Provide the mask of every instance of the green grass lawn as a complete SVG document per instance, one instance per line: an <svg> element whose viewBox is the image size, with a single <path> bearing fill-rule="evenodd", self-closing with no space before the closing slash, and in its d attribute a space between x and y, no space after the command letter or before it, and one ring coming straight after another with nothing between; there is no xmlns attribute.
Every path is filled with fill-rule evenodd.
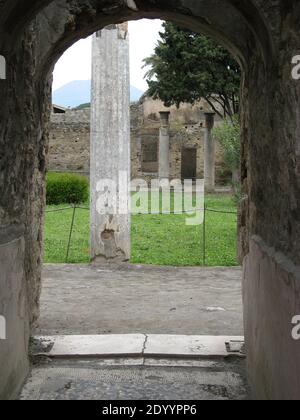
<svg viewBox="0 0 300 420"><path fill-rule="evenodd" d="M186 215L132 215L132 263L182 266L203 265L203 226L186 226ZM232 266L237 265L236 252L236 231L237 215L206 212L206 266ZM45 255L44 262L49 263L66 263L66 254L73 209L69 209L62 212L51 212L46 214L45 233ZM68 263L89 263L89 211L77 208ZM206 206L210 209L236 212L236 207L231 196L225 195L207 195L206 200ZM69 207L61 205L62 206L48 206L46 211Z"/></svg>

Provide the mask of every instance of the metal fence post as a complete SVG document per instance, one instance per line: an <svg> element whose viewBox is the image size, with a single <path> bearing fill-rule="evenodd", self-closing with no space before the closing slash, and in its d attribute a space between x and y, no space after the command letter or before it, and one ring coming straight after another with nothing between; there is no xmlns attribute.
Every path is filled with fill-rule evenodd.
<svg viewBox="0 0 300 420"><path fill-rule="evenodd" d="M72 220L70 230L68 243L66 259L66 263L68 263L69 255L70 248L71 244L72 235L73 231L75 218L76 208L76 203L73 208Z"/></svg>
<svg viewBox="0 0 300 420"><path fill-rule="evenodd" d="M204 205L204 211L203 228L203 266L206 266L206 205Z"/></svg>

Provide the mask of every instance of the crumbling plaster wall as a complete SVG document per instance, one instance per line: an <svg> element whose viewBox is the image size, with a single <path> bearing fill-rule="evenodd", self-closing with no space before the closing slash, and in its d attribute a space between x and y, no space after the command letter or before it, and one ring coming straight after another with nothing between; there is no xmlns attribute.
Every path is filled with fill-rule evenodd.
<svg viewBox="0 0 300 420"><path fill-rule="evenodd" d="M109 24L142 17L151 17L175 20L185 26L212 35L229 47L241 63L244 73L242 88L242 165L243 199L240 216L240 250L245 259L244 291L246 338L250 380L257 398L300 398L299 377L300 342L289 340L289 317L296 311L300 312L299 289L300 237L300 190L299 179L300 157L300 83L291 78L291 58L300 52L300 3L296 0L168 0L156 1L138 0L128 3L123 0L75 0L67 1L33 0L29 3L22 0L1 0L0 5L0 53L7 59L7 80L0 80L0 187L1 267L0 278L1 286L0 313L7 315L9 340L0 344L0 397L7 398L14 393L27 372L27 348L29 336L29 325L37 318L40 280L45 167L50 96L50 76L55 60L75 41ZM23 344L19 345L13 335L17 330ZM16 270L14 278L9 277L13 266ZM276 259L274 252L284 256ZM42 10L43 6L51 3L49 8ZM43 11L32 23L38 11Z"/></svg>

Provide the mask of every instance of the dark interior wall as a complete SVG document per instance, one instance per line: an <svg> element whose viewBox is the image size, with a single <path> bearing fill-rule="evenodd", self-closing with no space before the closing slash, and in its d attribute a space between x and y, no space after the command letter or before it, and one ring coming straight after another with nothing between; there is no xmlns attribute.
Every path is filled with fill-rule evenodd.
<svg viewBox="0 0 300 420"><path fill-rule="evenodd" d="M300 396L300 389L292 387L300 376L299 359L300 355L299 342L287 340L288 320L292 312L300 311L299 294L299 271L286 267L298 267L300 260L300 193L299 189L300 141L300 83L291 78L291 57L299 53L300 38L299 29L300 4L296 1L275 1L193 0L136 1L136 10L127 7L127 1L82 0L55 1L33 21L37 8L47 2L0 1L0 53L7 59L7 80L0 80L0 233L1 288L0 314L7 316L8 340L0 343L0 396L4 398L14 393L27 371L27 350L30 325L37 319L40 288L45 163L48 145L48 126L51 71L56 60L74 41L108 24L143 17L159 17L176 21L189 28L213 35L233 52L243 67L244 75L242 90L242 165L243 199L240 216L240 242L241 256L245 258L244 292L246 337L250 379L258 397L264 398ZM288 262L280 266L272 251L281 253ZM278 267L271 270L271 278L266 277L267 270L261 270L262 264L266 267ZM293 369L289 360L291 353L296 359ZM277 308L285 309L287 304L292 306L282 314ZM11 278L12 266L17 271ZM23 345L17 343L16 332ZM271 284L276 286L268 293ZM253 236L258 239L253 246ZM275 348L282 350L279 354Z"/></svg>
<svg viewBox="0 0 300 420"><path fill-rule="evenodd" d="M252 385L258 397L268 399L300 399L300 342L292 339L292 318L300 313L300 301L299 297L300 279L299 265L300 261L299 237L300 193L299 161L300 129L299 115L300 105L300 83L292 78L292 57L299 53L300 38L298 29L299 25L299 3L294 2L288 13L271 14L272 26L277 24L280 30L273 32L277 53L265 71L252 60L246 77L250 79L244 92L249 96L248 110L244 108L242 115L244 131L248 133L248 141L243 144L243 163L242 172L243 180L247 177L247 195L243 203L244 212L240 215L247 227L244 245L244 312L246 341L248 349L248 368ZM256 96L250 93L261 86L261 94ZM262 10L268 6L266 2Z"/></svg>
<svg viewBox="0 0 300 420"><path fill-rule="evenodd" d="M44 195L44 174L46 158L47 118L49 106L48 101L50 97L50 84L45 80L36 80L34 76L37 59L36 43L37 37L36 28L33 24L29 29L12 38L9 43L0 44L0 50L6 58L7 66L7 76L5 80L0 80L1 99L0 104L1 123L0 128L0 142L1 146L0 159L0 258L1 262L0 277L0 314L6 318L7 330L7 339L0 342L0 396L6 397L12 395L19 387L28 370L28 348L30 325L38 316L38 299L40 288L42 249L42 230Z"/></svg>

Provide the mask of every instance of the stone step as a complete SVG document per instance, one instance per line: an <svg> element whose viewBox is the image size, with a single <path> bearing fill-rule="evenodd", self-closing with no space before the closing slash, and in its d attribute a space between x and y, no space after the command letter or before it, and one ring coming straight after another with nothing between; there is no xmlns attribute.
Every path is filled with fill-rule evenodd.
<svg viewBox="0 0 300 420"><path fill-rule="evenodd" d="M239 336L202 336L180 335L130 334L118 334L116 335L76 335L54 336L37 336L32 339L32 352L33 356L44 356L52 358L93 357L97 358L106 357L152 357L185 358L223 358L231 356L245 357L244 348L244 338Z"/></svg>

